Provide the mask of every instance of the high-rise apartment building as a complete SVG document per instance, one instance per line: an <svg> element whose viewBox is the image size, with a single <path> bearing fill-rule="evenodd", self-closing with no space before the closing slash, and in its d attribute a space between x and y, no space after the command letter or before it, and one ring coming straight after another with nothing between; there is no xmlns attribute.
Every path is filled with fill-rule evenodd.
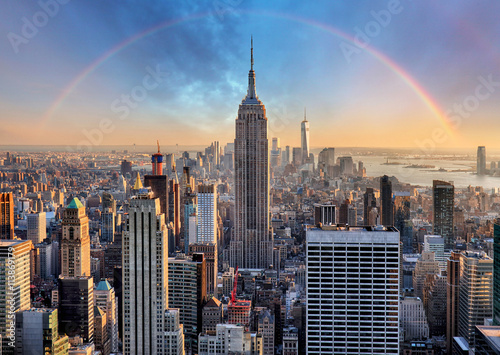
<svg viewBox="0 0 500 355"><path fill-rule="evenodd" d="M394 226L394 212L392 192L392 183L387 175L383 175L380 180L380 189L381 201L380 205L381 209L381 224L387 226Z"/></svg>
<svg viewBox="0 0 500 355"><path fill-rule="evenodd" d="M13 193L0 193L0 239L14 239L14 216Z"/></svg>
<svg viewBox="0 0 500 355"><path fill-rule="evenodd" d="M273 237L269 222L269 154L266 109L257 96L255 82L255 73L253 69L253 46L252 44L251 67L249 74L248 90L246 95L239 107L236 123L235 152L235 220L234 235L230 245L230 255L231 265L246 268L266 268L273 263Z"/></svg>
<svg viewBox="0 0 500 355"><path fill-rule="evenodd" d="M10 240L0 240L0 331L2 343L2 354L12 354L14 349L9 343L15 342L15 312L27 310L31 308L30 291L30 253L33 248L32 241Z"/></svg>
<svg viewBox="0 0 500 355"><path fill-rule="evenodd" d="M123 344L124 354L166 354L164 314L168 306L168 237L164 216L161 212L160 199L155 199L153 193L145 189L141 189L130 201L128 223L122 240L123 258L123 325L124 329Z"/></svg>
<svg viewBox="0 0 500 355"><path fill-rule="evenodd" d="M45 239L47 234L46 229L46 215L44 211L39 213L32 213L27 215L27 239L32 241L33 244L37 244L41 243Z"/></svg>
<svg viewBox="0 0 500 355"><path fill-rule="evenodd" d="M67 207L64 212L62 224L61 253L61 275L65 277L91 276L90 263L90 247L89 224L88 218L85 213L85 208L77 198L74 198Z"/></svg>
<svg viewBox="0 0 500 355"><path fill-rule="evenodd" d="M352 227L328 226L321 229L308 229L306 233L307 247L306 253L307 259L306 278L307 288L307 354L371 354L376 353L399 354L399 323L399 232L392 227Z"/></svg>
<svg viewBox="0 0 500 355"><path fill-rule="evenodd" d="M433 180L433 234L442 236L444 238L445 250L453 249L455 240L454 235L453 223L454 217L454 188L453 184L445 181Z"/></svg>

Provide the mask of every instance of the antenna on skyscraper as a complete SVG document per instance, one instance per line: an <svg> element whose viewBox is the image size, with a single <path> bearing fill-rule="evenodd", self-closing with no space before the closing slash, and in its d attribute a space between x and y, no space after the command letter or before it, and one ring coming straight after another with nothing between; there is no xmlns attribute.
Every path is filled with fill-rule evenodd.
<svg viewBox="0 0 500 355"><path fill-rule="evenodd" d="M304 121L307 121L306 116L306 107L304 107Z"/></svg>
<svg viewBox="0 0 500 355"><path fill-rule="evenodd" d="M251 70L253 70L254 61L253 58L253 34L251 37Z"/></svg>

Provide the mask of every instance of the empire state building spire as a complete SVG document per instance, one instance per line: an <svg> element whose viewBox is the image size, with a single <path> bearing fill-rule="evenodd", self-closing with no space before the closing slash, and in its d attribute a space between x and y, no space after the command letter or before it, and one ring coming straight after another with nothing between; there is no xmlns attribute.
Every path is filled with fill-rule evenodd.
<svg viewBox="0 0 500 355"><path fill-rule="evenodd" d="M258 98L256 93L255 78L255 73L253 69L254 62L253 55L253 36L251 39L251 68L249 72L248 79L248 87L247 94L242 103L245 104L259 104Z"/></svg>

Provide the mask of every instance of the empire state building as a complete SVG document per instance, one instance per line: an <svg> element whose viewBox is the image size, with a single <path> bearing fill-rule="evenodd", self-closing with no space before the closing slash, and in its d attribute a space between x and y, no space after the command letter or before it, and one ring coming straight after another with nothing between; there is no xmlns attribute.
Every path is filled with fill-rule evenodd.
<svg viewBox="0 0 500 355"><path fill-rule="evenodd" d="M251 67L248 77L248 93L239 106L238 115L236 119L236 135L234 143L235 149L235 226L234 233L230 246L231 266L245 268L267 268L272 264L273 256L273 238L269 223L269 157L266 109L256 95L255 74L253 67L253 42L252 40L251 57Z"/></svg>

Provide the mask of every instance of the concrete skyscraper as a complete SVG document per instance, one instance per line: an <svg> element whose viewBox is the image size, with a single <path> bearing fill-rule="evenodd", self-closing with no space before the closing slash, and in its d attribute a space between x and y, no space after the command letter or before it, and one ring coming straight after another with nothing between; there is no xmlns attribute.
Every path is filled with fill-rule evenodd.
<svg viewBox="0 0 500 355"><path fill-rule="evenodd" d="M146 189L142 189L130 200L129 215L129 221L122 240L123 258L123 270L124 354L165 354L166 350L164 330L164 320L165 312L168 307L168 257L167 228L165 224L165 220L160 208L160 199L153 199L154 194Z"/></svg>
<svg viewBox="0 0 500 355"><path fill-rule="evenodd" d="M307 297L307 354L399 354L399 250L400 240L398 231L392 227L352 227L326 226L321 228L308 229L306 233L307 247L306 251L307 261L306 271Z"/></svg>
<svg viewBox="0 0 500 355"><path fill-rule="evenodd" d="M27 239L32 241L34 245L42 242L46 237L46 215L44 211L39 213L32 213L27 215Z"/></svg>
<svg viewBox="0 0 500 355"><path fill-rule="evenodd" d="M455 239L453 231L454 221L454 188L453 184L445 181L433 180L433 234L443 236L446 250L453 249Z"/></svg>
<svg viewBox="0 0 500 355"><path fill-rule="evenodd" d="M11 193L0 193L0 239L14 239L14 217L13 194Z"/></svg>
<svg viewBox="0 0 500 355"><path fill-rule="evenodd" d="M61 265L62 263L61 275L65 277L70 277L91 276L90 265L90 248L89 225L88 218L85 212L85 208L77 198L74 198L67 207L64 212L62 224L61 255Z"/></svg>
<svg viewBox="0 0 500 355"><path fill-rule="evenodd" d="M310 145L309 138L309 122L307 121L305 108L304 111L304 119L301 123L301 139L302 159L302 163L305 164L309 162Z"/></svg>
<svg viewBox="0 0 500 355"><path fill-rule="evenodd" d="M485 175L486 173L486 153L485 146L478 146L477 151L477 174L480 175Z"/></svg>
<svg viewBox="0 0 500 355"><path fill-rule="evenodd" d="M253 45L252 43L251 56L251 68L249 72L249 78L247 95L240 104L236 121L235 156L235 223L234 236L231 242L230 251L231 265L246 268L268 268L273 259L273 237L269 222L269 148L266 111L265 107L256 95L255 74L253 67Z"/></svg>

